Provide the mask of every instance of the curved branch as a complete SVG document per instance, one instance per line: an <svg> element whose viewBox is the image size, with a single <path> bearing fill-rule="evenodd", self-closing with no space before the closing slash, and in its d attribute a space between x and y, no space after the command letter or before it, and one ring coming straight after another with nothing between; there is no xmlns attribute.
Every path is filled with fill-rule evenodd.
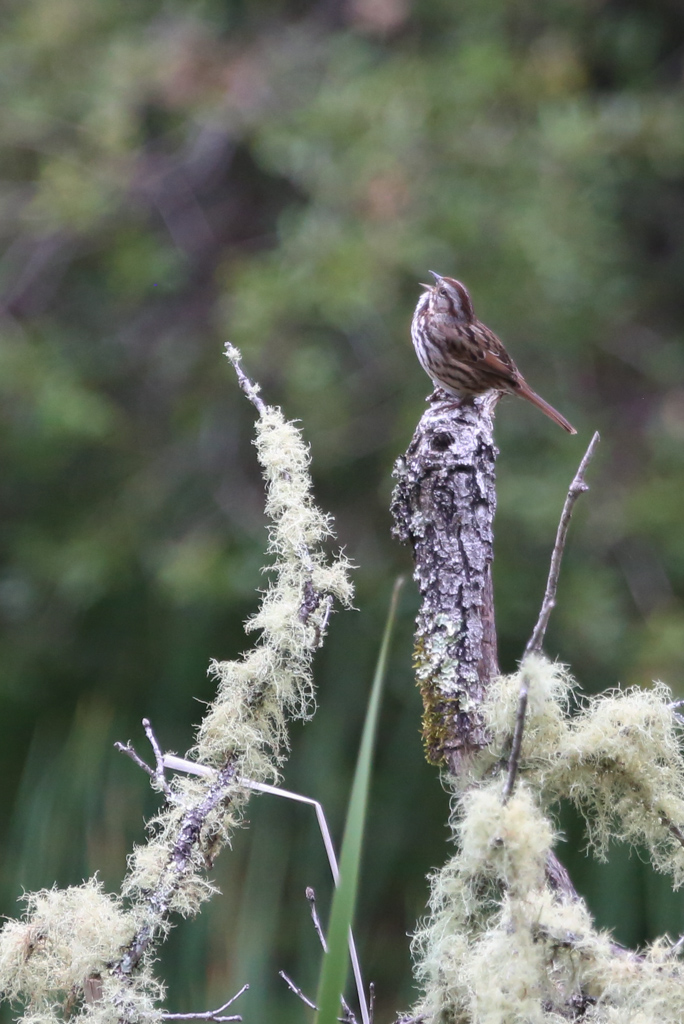
<svg viewBox="0 0 684 1024"><path fill-rule="evenodd" d="M525 650L525 656L540 652L551 613L554 607L562 559L568 531L575 503L580 495L589 489L584 479L584 473L595 452L600 439L599 432L595 432L570 486L562 512L552 555L545 593L537 623Z"/></svg>

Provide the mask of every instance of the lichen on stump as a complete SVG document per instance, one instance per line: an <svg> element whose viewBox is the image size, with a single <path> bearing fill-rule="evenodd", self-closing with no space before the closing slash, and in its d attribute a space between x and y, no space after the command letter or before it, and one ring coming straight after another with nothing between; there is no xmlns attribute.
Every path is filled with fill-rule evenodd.
<svg viewBox="0 0 684 1024"><path fill-rule="evenodd" d="M499 396L494 392L460 403L438 388L430 399L405 455L397 460L394 471L397 481L392 500L395 537L412 547L421 604L416 623L414 665L424 704L423 733L428 761L445 767L457 778L475 753L486 745L487 738L479 709L488 685L498 673L491 566L493 557L493 521L496 505L495 462L498 452L493 439L493 411Z"/></svg>

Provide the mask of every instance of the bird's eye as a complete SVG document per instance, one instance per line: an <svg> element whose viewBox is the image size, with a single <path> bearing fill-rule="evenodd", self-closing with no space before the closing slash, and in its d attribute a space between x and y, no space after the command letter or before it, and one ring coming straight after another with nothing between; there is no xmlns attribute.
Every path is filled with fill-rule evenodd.
<svg viewBox="0 0 684 1024"><path fill-rule="evenodd" d="M447 295L446 289L442 287L440 287L438 291L438 294L443 297L446 297Z"/></svg>

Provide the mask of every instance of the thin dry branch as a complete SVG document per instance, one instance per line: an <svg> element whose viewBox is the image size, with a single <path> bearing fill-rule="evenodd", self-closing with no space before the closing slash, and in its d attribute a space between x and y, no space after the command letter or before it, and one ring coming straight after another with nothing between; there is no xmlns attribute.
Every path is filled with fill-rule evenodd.
<svg viewBox="0 0 684 1024"><path fill-rule="evenodd" d="M309 903L312 921L324 953L327 953L327 945L319 919L316 906L316 898L314 889L310 887L306 887L306 897Z"/></svg>
<svg viewBox="0 0 684 1024"><path fill-rule="evenodd" d="M317 1012L317 1007L315 1003L308 998L303 992L301 988L294 983L294 982L283 970L279 971L279 975L285 982L292 992L298 996L302 1002L310 1008Z"/></svg>
<svg viewBox="0 0 684 1024"><path fill-rule="evenodd" d="M194 1020L213 1021L217 1024L225 1024L225 1022L238 1021L242 1021L242 1016L236 1015L222 1016L223 1011L232 1005L242 994L250 988L249 984L245 984L234 996L216 1010L203 1012L177 1013L162 1013L162 1020Z"/></svg>
<svg viewBox="0 0 684 1024"><path fill-rule="evenodd" d="M155 780L155 770L150 767L137 753L129 740L127 744L123 744L120 740L114 743L114 748L127 756L152 779Z"/></svg>
<svg viewBox="0 0 684 1024"><path fill-rule="evenodd" d="M532 635L526 647L524 657L540 652L551 613L554 608L561 565L570 522L576 501L580 495L589 489L584 479L584 474L600 439L598 432L595 432L569 488L560 519L550 565L546 588L538 620ZM520 689L516 720L507 769L507 775L502 797L504 804L509 800L514 788L518 770L523 738L529 691L529 681L527 674L523 672Z"/></svg>
<svg viewBox="0 0 684 1024"><path fill-rule="evenodd" d="M300 987L282 970L278 974L285 982L291 991L308 1007L317 1012L318 1008L316 1004L306 996ZM344 1024L356 1024L356 1018L345 1000L341 999L344 1015L343 1017L339 1017L336 1019Z"/></svg>
<svg viewBox="0 0 684 1024"><path fill-rule="evenodd" d="M312 921L324 953L328 950L327 943L318 917L315 900L315 891L310 886L305 890L307 901L309 902ZM364 1024L372 1024L372 998L367 1005L362 986L358 991L359 1000ZM341 996L341 1004L345 1015L342 1019L350 1024L356 1024L356 1017L343 996ZM372 997L374 990L372 983L370 989ZM353 959L355 951L350 947ZM359 975L356 981L361 984Z"/></svg>
<svg viewBox="0 0 684 1024"><path fill-rule="evenodd" d="M513 792L517 775L522 744L529 691L529 681L527 673L523 671L514 733L508 763L507 776L502 798L504 804L508 802Z"/></svg>
<svg viewBox="0 0 684 1024"><path fill-rule="evenodd" d="M152 769L136 752L130 741L125 745L118 741L114 743L115 749L127 755L139 767L149 775L152 780L154 788L164 793L169 803L175 803L176 799L165 777L165 770L164 757L149 720L143 717L142 724L155 756L156 768Z"/></svg>
<svg viewBox="0 0 684 1024"><path fill-rule="evenodd" d="M575 504L579 496L590 488L584 479L584 473L595 452L600 439L599 432L595 432L570 486L562 512L555 541L544 598L538 620L525 650L525 656L540 652L551 613L554 608L561 564L569 526Z"/></svg>
<svg viewBox="0 0 684 1024"><path fill-rule="evenodd" d="M175 1014L167 1013L162 1014L162 1020L197 1020L214 1021L218 1024L224 1024L224 1022L241 1022L243 1019L240 1014L222 1016L218 1014L222 1008L219 1008L215 1011L182 1013Z"/></svg>

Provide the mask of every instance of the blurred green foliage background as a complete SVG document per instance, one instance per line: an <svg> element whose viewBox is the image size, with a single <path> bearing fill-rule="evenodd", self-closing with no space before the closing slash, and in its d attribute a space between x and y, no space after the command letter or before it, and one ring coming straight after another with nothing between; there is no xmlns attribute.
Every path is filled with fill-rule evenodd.
<svg viewBox="0 0 684 1024"><path fill-rule="evenodd" d="M536 618L557 519L569 481L594 428L604 440L571 535L547 649L570 664L585 690L663 679L684 697L684 7L676 0L169 0L7 0L0 14L0 289L0 623L1 909L15 915L21 889L77 882L96 870L114 888L155 801L141 773L112 749L112 740L132 738L143 753L140 718L149 716L166 748L185 751L212 690L206 664L242 650L241 620L254 610L265 541L261 485L250 444L253 416L221 352L227 337L240 347L266 398L303 422L320 503L336 517L340 541L356 563L357 611L337 615L317 666L320 709L313 723L295 728L286 785L323 800L338 834L392 578L411 563L388 535L392 463L409 441L429 387L410 346L409 320L428 267L466 280L480 316L503 337L529 381L580 429L572 440L525 403L506 399L498 411L499 481L495 574L501 665L513 668ZM207 1009L250 981L240 1006L249 1021L299 1021L306 1012L276 976L281 967L313 993L319 956L303 890L313 884L326 914L330 890L320 842L309 810L261 797L250 806L250 824L216 866L223 896L175 932L161 958L172 1010ZM366 975L376 981L381 1021L412 1001L407 934L425 907L427 871L447 858L447 797L422 756L410 658L415 595L405 596L383 717L357 930ZM608 867L586 858L579 823L562 811L563 857L601 923L628 944L684 930L684 903L635 856L617 849Z"/></svg>

